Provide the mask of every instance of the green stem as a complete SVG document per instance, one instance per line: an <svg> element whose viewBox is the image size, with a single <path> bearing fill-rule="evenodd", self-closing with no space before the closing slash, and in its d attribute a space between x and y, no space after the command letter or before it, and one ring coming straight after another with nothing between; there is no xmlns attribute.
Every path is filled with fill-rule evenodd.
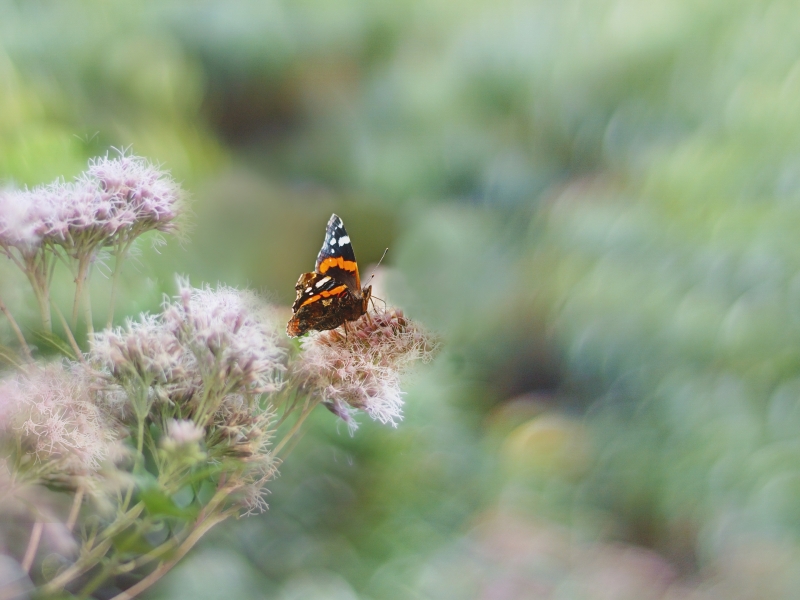
<svg viewBox="0 0 800 600"><path fill-rule="evenodd" d="M202 537L207 532L217 524L225 520L234 514L236 510L230 509L216 515L210 515L200 522L188 537L179 547L171 559L161 564L152 572L138 583L127 590L113 597L111 600L131 600L154 584L178 563Z"/></svg>
<svg viewBox="0 0 800 600"><path fill-rule="evenodd" d="M87 261L83 257L78 260L78 266L77 273L75 277L75 289L72 312L70 322L73 329L77 326L77 319L82 293Z"/></svg>
<svg viewBox="0 0 800 600"><path fill-rule="evenodd" d="M74 579L90 569L103 557L111 546L111 540L106 540L96 546L67 569L63 571L52 580L40 588L43 596L52 595L62 589L70 582Z"/></svg>
<svg viewBox="0 0 800 600"><path fill-rule="evenodd" d="M127 527L140 515L144 508L143 503L138 503L127 512L119 515L115 521L93 540L91 544L98 543L91 548L87 543L87 551L75 563L60 573L56 577L41 588L42 595L46 596L56 593L73 580L92 568L108 551L112 544L111 537Z"/></svg>
<svg viewBox="0 0 800 600"><path fill-rule="evenodd" d="M8 309L4 302L0 298L0 309L6 316L21 346L22 350L29 362L33 361L32 354L21 330L13 316Z"/></svg>
<svg viewBox="0 0 800 600"><path fill-rule="evenodd" d="M140 415L137 410L137 453L133 470L134 474L138 469L144 463L143 450L144 428L146 416ZM125 512L130 504L135 486L135 482L131 482L131 483L127 490L122 506L122 511Z"/></svg>
<svg viewBox="0 0 800 600"><path fill-rule="evenodd" d="M29 274L29 280L33 289L39 308L43 329L48 333L52 333L52 320L50 310L49 299L45 298L45 293L40 289L33 276Z"/></svg>
<svg viewBox="0 0 800 600"><path fill-rule="evenodd" d="M84 494L84 488L81 484L76 491L72 506L65 526L70 533L73 529L78 517Z"/></svg>
<svg viewBox="0 0 800 600"><path fill-rule="evenodd" d="M100 586L112 573L118 564L116 559L113 558L108 561L102 567L89 581L80 591L77 597L80 599L88 598L90 594Z"/></svg>
<svg viewBox="0 0 800 600"><path fill-rule="evenodd" d="M110 328L113 323L113 319L115 308L117 293L122 264L127 255L129 249L132 242L127 242L120 245L115 255L115 264L112 276L112 283L110 295L109 311L106 326L106 328Z"/></svg>
<svg viewBox="0 0 800 600"><path fill-rule="evenodd" d="M89 286L91 271L91 266L90 266L86 276L86 281L84 287L84 317L87 329L87 336L91 339L94 333L93 320L90 284Z"/></svg>
<svg viewBox="0 0 800 600"><path fill-rule="evenodd" d="M85 362L82 351L80 349L67 323L65 318L58 307L53 302L53 307L64 329L72 348L75 353L76 361Z"/></svg>
<svg viewBox="0 0 800 600"><path fill-rule="evenodd" d="M271 453L273 457L277 457L279 452L286 444L297 432L307 417L316 406L316 402L310 402L308 406L303 411L296 422L293 426L290 431L285 434L280 442L272 449Z"/></svg>

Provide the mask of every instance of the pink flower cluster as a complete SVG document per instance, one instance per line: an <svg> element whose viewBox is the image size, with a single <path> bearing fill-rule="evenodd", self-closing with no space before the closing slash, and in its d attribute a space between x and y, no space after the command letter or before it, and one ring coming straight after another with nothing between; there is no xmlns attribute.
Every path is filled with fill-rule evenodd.
<svg viewBox="0 0 800 600"><path fill-rule="evenodd" d="M43 477L49 479L86 475L99 469L103 461L116 454L119 432L112 419L94 403L89 383L66 365L55 363L45 366L32 368L27 372L3 379L0 383L0 430L3 438L16 440L24 456L34 457L37 462L53 467Z"/></svg>
<svg viewBox="0 0 800 600"><path fill-rule="evenodd" d="M165 301L162 315L144 315L137 321L128 321L126 326L97 333L93 339L89 359L125 388L130 388L132 384L152 388L159 399L172 403L185 404L187 415L191 410L190 402L198 396L223 398L231 394L258 394L278 390L285 352L278 343L277 328L267 319L255 295L226 287L193 289L184 281L180 281L177 299Z"/></svg>
<svg viewBox="0 0 800 600"><path fill-rule="evenodd" d="M280 373L284 370L283 359L286 351L279 345L277 327L268 317L256 296L251 293L224 286L197 288L190 288L187 282L179 282L179 294L176 302L166 303L163 312L163 321L166 327L190 353L202 372L216 372L230 391L238 388L254 393L263 393L275 391L280 387Z"/></svg>
<svg viewBox="0 0 800 600"><path fill-rule="evenodd" d="M36 252L40 247L61 246L71 256L122 243L150 230L169 231L173 230L182 206L182 190L170 175L141 157L121 155L115 158L102 157L90 161L88 169L73 182L58 181L29 189L0 191L0 247L8 255L15 249L24 256Z"/></svg>

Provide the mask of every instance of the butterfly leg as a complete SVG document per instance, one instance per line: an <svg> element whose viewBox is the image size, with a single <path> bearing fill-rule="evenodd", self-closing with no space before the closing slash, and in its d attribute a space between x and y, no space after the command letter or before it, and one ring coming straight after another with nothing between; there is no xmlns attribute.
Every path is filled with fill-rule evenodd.
<svg viewBox="0 0 800 600"><path fill-rule="evenodd" d="M370 301L374 310L375 309L377 313L377 308L375 304L375 299L380 300L383 304L383 311L385 312L387 307L387 303L382 299L378 297L370 295Z"/></svg>

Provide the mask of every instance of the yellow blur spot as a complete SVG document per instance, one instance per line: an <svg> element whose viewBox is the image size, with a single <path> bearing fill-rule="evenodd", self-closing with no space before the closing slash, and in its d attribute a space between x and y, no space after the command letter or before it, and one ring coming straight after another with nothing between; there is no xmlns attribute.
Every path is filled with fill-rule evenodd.
<svg viewBox="0 0 800 600"><path fill-rule="evenodd" d="M532 473L542 475L561 475L567 477L582 473L589 464L589 446L584 427L580 423L558 415L544 415L532 419L520 425L509 433L503 445L503 454L509 468L514 472Z"/></svg>

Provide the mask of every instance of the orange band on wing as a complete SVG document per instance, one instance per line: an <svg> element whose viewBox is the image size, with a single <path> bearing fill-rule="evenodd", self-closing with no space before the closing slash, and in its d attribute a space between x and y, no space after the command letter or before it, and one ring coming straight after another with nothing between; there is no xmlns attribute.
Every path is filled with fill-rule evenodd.
<svg viewBox="0 0 800 600"><path fill-rule="evenodd" d="M320 300L321 296L320 295L316 295L312 297L303 302L298 308L300 308L306 305L317 301Z"/></svg>
<svg viewBox="0 0 800 600"><path fill-rule="evenodd" d="M347 261L340 256L338 257L328 257L323 260L318 267L319 273L325 274L330 267L338 267L346 271L357 272L357 263L353 261Z"/></svg>
<svg viewBox="0 0 800 600"><path fill-rule="evenodd" d="M328 297L343 294L347 289L347 285L341 285L334 288L329 291L322 291L321 294L324 297Z"/></svg>
<svg viewBox="0 0 800 600"><path fill-rule="evenodd" d="M323 291L319 294L313 296L302 303L299 308L308 304L315 302L319 300L323 297L327 298L327 297L339 295L343 293L347 290L347 285L341 285L334 288L329 291Z"/></svg>

